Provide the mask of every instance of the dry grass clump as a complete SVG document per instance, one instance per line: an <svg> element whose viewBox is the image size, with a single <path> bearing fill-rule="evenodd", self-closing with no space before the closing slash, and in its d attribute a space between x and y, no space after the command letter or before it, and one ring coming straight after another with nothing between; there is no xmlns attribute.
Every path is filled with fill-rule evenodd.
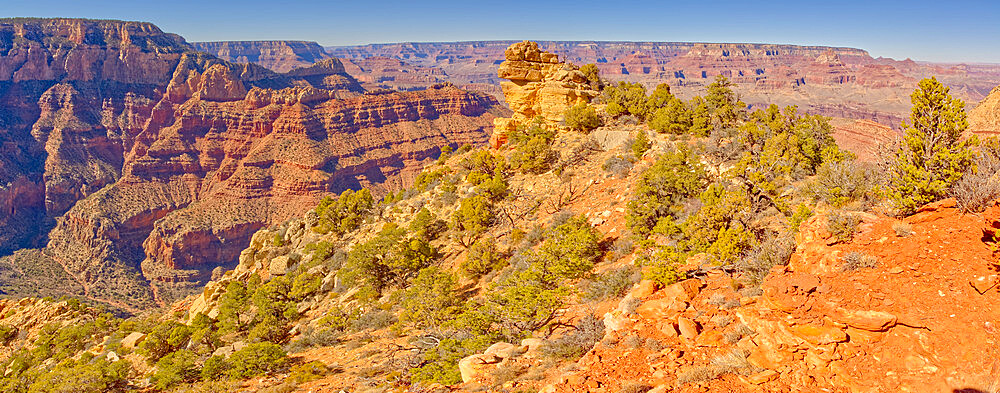
<svg viewBox="0 0 1000 393"><path fill-rule="evenodd" d="M844 263L843 268L844 271L852 271L864 268L873 268L877 266L879 261L876 257L862 252L853 251L846 254L843 258Z"/></svg>
<svg viewBox="0 0 1000 393"><path fill-rule="evenodd" d="M914 235L915 231L913 230L912 225L904 221L897 221L892 224L892 230L896 233L897 237L908 237Z"/></svg>

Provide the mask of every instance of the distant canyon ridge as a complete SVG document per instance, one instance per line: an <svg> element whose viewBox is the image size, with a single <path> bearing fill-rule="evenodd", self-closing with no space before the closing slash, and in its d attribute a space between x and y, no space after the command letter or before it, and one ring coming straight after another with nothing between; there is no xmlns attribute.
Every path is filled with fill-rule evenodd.
<svg viewBox="0 0 1000 393"><path fill-rule="evenodd" d="M928 63L871 56L867 51L857 48L767 44L658 42L563 41L538 41L541 48L559 55L560 59L577 64L596 64L605 78L614 81L641 82L649 88L661 83L669 83L674 93L682 97L697 95L719 74L730 78L744 101L754 107L796 105L805 112L838 118L871 122L898 129L900 124L909 114L909 96L920 79L934 76L952 88L953 95L966 101L970 110L1000 84L1000 64L968 64ZM503 102L497 72L506 48L517 41L484 41L374 44L325 48L314 42L291 41L193 42L194 47L233 62L252 62L279 72L329 58L338 58L343 62L346 72L367 87L412 90L447 81L465 89L491 94Z"/></svg>

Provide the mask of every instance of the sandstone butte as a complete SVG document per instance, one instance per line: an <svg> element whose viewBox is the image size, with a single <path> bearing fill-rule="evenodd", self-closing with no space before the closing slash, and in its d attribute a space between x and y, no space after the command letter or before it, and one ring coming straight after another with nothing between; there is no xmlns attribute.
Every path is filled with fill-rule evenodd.
<svg viewBox="0 0 1000 393"><path fill-rule="evenodd" d="M510 118L494 118L494 139L494 146L502 144L502 134L520 127L525 127L534 119L540 117L549 127L558 127L563 120L565 111L578 103L587 103L601 92L592 89L583 73L574 65L559 61L557 54L541 51L535 42L525 41L511 45L504 53L505 60L500 66L497 72L498 77L506 80L501 85L505 99L513 114Z"/></svg>
<svg viewBox="0 0 1000 393"><path fill-rule="evenodd" d="M104 301L131 311L168 301L205 282L216 267L233 266L255 230L301 215L326 195L350 188L369 187L378 192L407 185L425 162L440 153L440 146L487 143L492 119L503 112L492 97L441 84L419 92L364 91L335 58L279 74L253 64L232 64L193 50L180 36L164 33L150 23L64 19L0 19L0 96L6 111L0 119L0 223L0 254L30 246L0 261L0 282L6 290L38 286ZM31 276L29 270L48 267L44 276Z"/></svg>

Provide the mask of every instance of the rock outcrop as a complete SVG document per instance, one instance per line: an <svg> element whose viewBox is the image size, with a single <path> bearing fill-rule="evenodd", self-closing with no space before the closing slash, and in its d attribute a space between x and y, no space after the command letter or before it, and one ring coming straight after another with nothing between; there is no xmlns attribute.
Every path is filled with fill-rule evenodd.
<svg viewBox="0 0 1000 393"><path fill-rule="evenodd" d="M654 291L641 283L617 307L605 315L605 339L581 359L579 370L565 374L543 391L558 392L594 391L636 379L663 391L694 392L925 392L980 391L996 383L997 334L998 300L995 247L1000 226L1000 205L994 205L981 215L964 215L954 208L954 199L928 205L902 223L895 219L856 212L860 230L849 242L834 241L826 228L827 217L819 214L803 223L796 238L797 247L788 265L773 267L759 291L733 291L730 278L716 271ZM848 262L857 257L869 258L869 265L853 265ZM910 226L911 232L897 231L900 226Z"/></svg>
<svg viewBox="0 0 1000 393"><path fill-rule="evenodd" d="M505 52L505 60L500 66L497 72L498 77L507 80L501 84L506 102L513 112L513 117L494 119L495 132L500 133L525 126L538 116L550 126L556 127L563 121L565 111L576 104L588 102L600 93L591 88L586 77L577 67L558 60L557 54L541 51L536 42L524 41L510 46Z"/></svg>
<svg viewBox="0 0 1000 393"><path fill-rule="evenodd" d="M44 20L0 21L0 29L18 38L0 60L0 93L12 114L0 120L0 148L12 153L0 158L0 207L11 214L0 214L0 253L31 245L32 239L49 239L45 251L31 257L43 266L58 264L83 288L85 295L131 311L174 298L206 281L214 267L233 266L254 230L302 215L325 195L351 188L370 187L377 193L409 185L424 163L440 154L440 146L486 143L492 119L499 114L495 99L444 84L419 92L365 92L336 59L329 59L280 75L253 64L234 64L194 51L179 37L161 33L153 25L114 21ZM42 46L58 39L81 42L54 47ZM59 60L38 63L33 56ZM0 259L1 270L14 260ZM92 52L102 56L79 57Z"/></svg>

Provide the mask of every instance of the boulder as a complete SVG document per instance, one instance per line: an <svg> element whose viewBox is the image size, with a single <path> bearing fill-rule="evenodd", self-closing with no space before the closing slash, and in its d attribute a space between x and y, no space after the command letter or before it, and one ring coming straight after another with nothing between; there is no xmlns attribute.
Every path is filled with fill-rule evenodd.
<svg viewBox="0 0 1000 393"><path fill-rule="evenodd" d="M655 282L651 280L643 280L639 282L637 287L632 291L632 295L636 298L643 299L648 297L652 295L659 289L659 285Z"/></svg>
<svg viewBox="0 0 1000 393"><path fill-rule="evenodd" d="M847 334L842 330L836 327L827 325L818 325L809 324L805 325L796 325L789 328L789 331L796 336L809 343L815 345L823 345L847 341Z"/></svg>
<svg viewBox="0 0 1000 393"><path fill-rule="evenodd" d="M494 356L489 356L482 354L474 354L461 359L458 363L459 370L464 383L468 383L473 381L478 377L482 375L481 369L482 365L496 363L500 361Z"/></svg>
<svg viewBox="0 0 1000 393"><path fill-rule="evenodd" d="M891 313L876 311L850 311L842 309L838 309L833 316L837 321L858 329L876 332L886 331L896 325L897 321L897 317Z"/></svg>
<svg viewBox="0 0 1000 393"><path fill-rule="evenodd" d="M670 299L677 299L683 301L689 301L696 297L700 291L700 289L703 285L702 281L698 279L688 279L670 285L663 289L664 297Z"/></svg>
<svg viewBox="0 0 1000 393"><path fill-rule="evenodd" d="M273 276L284 275L286 272L294 263L289 256L279 256L271 260L269 267L269 273Z"/></svg>
<svg viewBox="0 0 1000 393"><path fill-rule="evenodd" d="M497 342L489 347L484 351L484 355L489 356L494 356L503 359L520 356L526 352L528 348L526 347L519 346L504 342Z"/></svg>
<svg viewBox="0 0 1000 393"><path fill-rule="evenodd" d="M144 333L138 332L132 332L123 339L121 343L123 348L133 349L137 347L148 336Z"/></svg>
<svg viewBox="0 0 1000 393"><path fill-rule="evenodd" d="M624 327L624 325L627 320L621 313L622 312L616 310L606 313L604 316L603 321L607 332L612 332L620 330Z"/></svg>
<svg viewBox="0 0 1000 393"><path fill-rule="evenodd" d="M677 326L681 337L688 340L695 340L699 334L700 328L698 323L686 317L677 317Z"/></svg>

